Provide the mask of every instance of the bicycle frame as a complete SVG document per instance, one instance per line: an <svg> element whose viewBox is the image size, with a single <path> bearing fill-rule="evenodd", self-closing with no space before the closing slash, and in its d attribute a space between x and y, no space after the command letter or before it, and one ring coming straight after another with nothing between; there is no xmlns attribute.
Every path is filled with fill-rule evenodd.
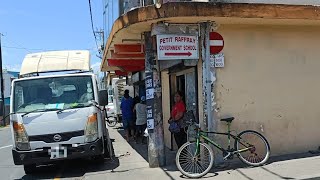
<svg viewBox="0 0 320 180"><path fill-rule="evenodd" d="M228 123L228 132L224 133L218 132L207 132L203 131L200 129L198 129L197 133L196 144L197 148L195 153L198 154L200 150L199 151L200 138L204 139L205 140L217 148L221 151L225 153L227 153L229 152L233 154L236 154L250 150L252 145L246 142L244 142L248 145L243 144L245 143L240 142L244 147L247 147L239 150L231 150L230 146L231 144L231 138L233 138L235 140L240 140L241 138L231 134L230 127L230 123ZM209 138L206 134L215 134L228 136L228 149L225 149L220 145Z"/></svg>

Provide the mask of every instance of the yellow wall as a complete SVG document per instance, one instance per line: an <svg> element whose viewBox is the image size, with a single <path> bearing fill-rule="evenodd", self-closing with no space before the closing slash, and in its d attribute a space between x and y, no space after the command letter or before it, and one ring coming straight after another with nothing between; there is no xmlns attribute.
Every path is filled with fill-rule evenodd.
<svg viewBox="0 0 320 180"><path fill-rule="evenodd" d="M165 146L169 148L171 148L171 132L168 130L169 126L168 121L170 118L170 89L169 76L168 71L162 71L161 74L162 98L163 118L164 138Z"/></svg>
<svg viewBox="0 0 320 180"><path fill-rule="evenodd" d="M320 144L320 93L320 27L278 26L227 26L221 25L218 31L222 34L225 40L225 68L217 68L216 97L218 111L217 116L220 118L232 115L236 117L232 125L232 129L239 131L246 129L251 129L256 130L266 136L270 143L273 156L274 155L303 152L317 148ZM227 126L219 122L218 127L219 130L225 130Z"/></svg>

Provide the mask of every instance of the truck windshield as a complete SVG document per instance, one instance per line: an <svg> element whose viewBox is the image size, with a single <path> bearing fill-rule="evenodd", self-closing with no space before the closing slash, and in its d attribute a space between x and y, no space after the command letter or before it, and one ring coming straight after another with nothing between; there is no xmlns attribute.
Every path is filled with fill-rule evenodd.
<svg viewBox="0 0 320 180"><path fill-rule="evenodd" d="M59 109L66 109L74 107L80 107L77 105L81 104L81 107L89 106L92 104L92 100L94 100L94 91L91 76L74 76L72 77L57 77L43 78L28 80L17 81L14 83L13 108L13 113L24 113L33 111L37 111L39 109L47 111L51 111Z"/></svg>

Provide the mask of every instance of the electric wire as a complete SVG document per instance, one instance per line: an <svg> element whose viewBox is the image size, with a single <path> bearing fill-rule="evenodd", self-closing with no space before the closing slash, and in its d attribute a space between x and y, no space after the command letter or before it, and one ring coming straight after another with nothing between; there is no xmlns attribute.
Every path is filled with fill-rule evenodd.
<svg viewBox="0 0 320 180"><path fill-rule="evenodd" d="M98 43L97 42L97 38L94 30L93 19L92 13L91 0L88 0L89 4L90 17L91 21L91 26L92 30L95 40L96 45L97 47L98 52L99 50Z"/></svg>

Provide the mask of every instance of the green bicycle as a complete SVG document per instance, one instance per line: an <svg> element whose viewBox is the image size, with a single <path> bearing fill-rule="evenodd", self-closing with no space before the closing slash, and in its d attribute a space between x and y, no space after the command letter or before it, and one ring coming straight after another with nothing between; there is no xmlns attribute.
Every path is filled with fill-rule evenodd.
<svg viewBox="0 0 320 180"><path fill-rule="evenodd" d="M235 119L232 116L231 118L221 119L221 121L227 122L228 127L228 131L226 133L212 132L207 132L203 131L193 122L188 122L189 126L189 130L195 130L195 136L193 140L182 145L179 149L176 155L176 164L180 172L186 176L192 178L197 178L201 177L205 175L209 172L213 165L214 154L212 148L207 144L211 144L223 152L223 160L232 159L233 155L237 155L241 161L248 165L253 166L258 166L262 165L268 161L270 154L270 146L267 140L264 136L257 132L252 130L246 130L237 135L231 134L230 127L231 122ZM215 134L224 135L228 136L228 148L226 149L210 139L210 138L206 135L210 133ZM230 148L231 142L231 138L235 139L234 140L234 148Z"/></svg>

